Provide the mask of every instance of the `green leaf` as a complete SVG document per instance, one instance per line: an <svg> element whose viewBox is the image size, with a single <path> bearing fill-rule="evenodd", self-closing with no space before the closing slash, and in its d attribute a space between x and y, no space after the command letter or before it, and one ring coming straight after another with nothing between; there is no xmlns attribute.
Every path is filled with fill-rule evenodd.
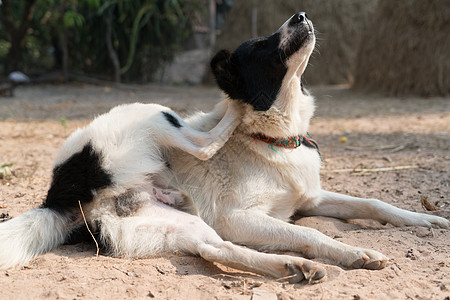
<svg viewBox="0 0 450 300"><path fill-rule="evenodd" d="M100 0L87 0L87 5L88 3L89 8L96 8L100 6Z"/></svg>
<svg viewBox="0 0 450 300"><path fill-rule="evenodd" d="M129 54L125 66L121 68L120 72L123 74L127 72L133 63L138 39L138 32L140 28L140 23L145 14L149 13L150 14L156 10L157 10L156 6L153 4L148 4L141 7L133 21L133 25L131 37L130 41L130 45Z"/></svg>
<svg viewBox="0 0 450 300"><path fill-rule="evenodd" d="M62 126L66 129L67 129L67 118L65 117L61 117L60 120Z"/></svg>
<svg viewBox="0 0 450 300"><path fill-rule="evenodd" d="M67 27L82 27L82 26L84 22L84 17L80 14L74 11L66 11L63 17L64 25Z"/></svg>

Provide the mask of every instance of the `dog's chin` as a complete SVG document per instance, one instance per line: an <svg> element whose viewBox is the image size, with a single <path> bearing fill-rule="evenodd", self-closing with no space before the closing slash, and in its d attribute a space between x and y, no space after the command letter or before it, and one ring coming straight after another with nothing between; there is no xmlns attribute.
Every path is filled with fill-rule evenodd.
<svg viewBox="0 0 450 300"><path fill-rule="evenodd" d="M313 33L305 39L301 47L295 52L290 56L286 62L286 66L287 66L289 70L294 70L292 73L300 77L304 72L307 66L310 57L314 49L315 43L315 37Z"/></svg>

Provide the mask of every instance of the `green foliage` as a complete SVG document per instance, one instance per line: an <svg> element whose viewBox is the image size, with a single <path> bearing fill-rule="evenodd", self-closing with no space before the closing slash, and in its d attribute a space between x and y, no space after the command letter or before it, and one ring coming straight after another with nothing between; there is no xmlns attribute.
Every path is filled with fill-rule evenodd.
<svg viewBox="0 0 450 300"><path fill-rule="evenodd" d="M62 38L67 45L69 59L68 64L70 70L100 74L110 76L113 72L113 68L106 45L106 30L108 21L112 19L112 43L120 61L122 77L126 80L140 81L144 79L150 79L152 74L165 62L170 61L180 48L182 43L189 35L191 28L191 21L195 16L204 12L205 8L204 0L45 0L37 0L34 6L33 17L27 37L23 60L24 70L33 71L61 67L61 48L63 43ZM0 62L5 60L5 48L9 45L8 33L0 24ZM14 0L12 7L13 13L19 16L26 0Z"/></svg>
<svg viewBox="0 0 450 300"><path fill-rule="evenodd" d="M114 7L114 20L113 24L114 44L120 58L122 68L121 73L130 80L134 80L149 77L163 63L172 59L174 54L179 48L181 43L190 34L190 20L195 13L204 10L203 1L199 0L146 0L124 1L111 0L104 3L99 9L98 14L104 17L107 10L112 6ZM104 64L98 60L100 53L97 57L96 62ZM97 68L93 63L92 67Z"/></svg>
<svg viewBox="0 0 450 300"><path fill-rule="evenodd" d="M10 42L9 42L5 40L0 40L0 57L4 57L6 56L10 46Z"/></svg>
<svg viewBox="0 0 450 300"><path fill-rule="evenodd" d="M82 26L84 22L84 17L80 14L75 11L66 11L63 16L64 24L64 26L69 27L82 27Z"/></svg>
<svg viewBox="0 0 450 300"><path fill-rule="evenodd" d="M61 125L65 128L63 129L67 129L67 118L65 117L61 117L60 120Z"/></svg>

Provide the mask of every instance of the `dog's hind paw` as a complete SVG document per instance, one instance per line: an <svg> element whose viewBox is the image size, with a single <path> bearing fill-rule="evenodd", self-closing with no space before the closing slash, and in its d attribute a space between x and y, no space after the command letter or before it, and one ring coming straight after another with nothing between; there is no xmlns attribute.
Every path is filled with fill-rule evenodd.
<svg viewBox="0 0 450 300"><path fill-rule="evenodd" d="M198 159L203 160L208 160L216 154L217 152L223 145L222 145L218 143L212 143L212 144L206 147L200 148L195 155Z"/></svg>
<svg viewBox="0 0 450 300"><path fill-rule="evenodd" d="M300 261L302 262L297 263L293 262L285 264L285 267L290 274L286 277L290 283L297 283L305 280L309 283L315 283L323 279L326 274L326 270L322 267L315 263L311 261L305 260Z"/></svg>

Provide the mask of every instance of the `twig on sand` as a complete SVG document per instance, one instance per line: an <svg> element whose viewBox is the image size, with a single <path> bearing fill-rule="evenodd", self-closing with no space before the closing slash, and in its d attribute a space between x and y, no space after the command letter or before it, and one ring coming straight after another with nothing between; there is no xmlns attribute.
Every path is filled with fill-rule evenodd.
<svg viewBox="0 0 450 300"><path fill-rule="evenodd" d="M364 146L346 146L345 149L350 150L358 151L375 150L390 150L391 153L394 153L402 150L411 145L408 144L404 144L406 145L388 145L374 146L370 145Z"/></svg>
<svg viewBox="0 0 450 300"><path fill-rule="evenodd" d="M210 276L213 277L219 276L224 277L228 277L241 280L245 278L241 276L235 276L228 274L221 273L219 274L214 274Z"/></svg>
<svg viewBox="0 0 450 300"><path fill-rule="evenodd" d="M89 227L83 211L82 206L80 201L78 201L81 213L87 229L94 241L96 246L96 257L98 257L99 253L99 247L97 242L94 236Z"/></svg>
<svg viewBox="0 0 450 300"><path fill-rule="evenodd" d="M352 172L356 173L375 172L380 172L395 171L400 170L415 169L419 167L416 165L407 165L405 166L384 167L382 168L355 168L341 169L325 170L321 170L321 173L339 173Z"/></svg>
<svg viewBox="0 0 450 300"><path fill-rule="evenodd" d="M220 274L214 274L210 276L213 277L219 276L224 277L228 277L236 279L244 280L245 278L245 276L236 276L228 274L222 273L218 273ZM251 272L247 272L249 273L243 273L243 275L249 275L253 276L258 277L262 280L269 280L263 277L265 276Z"/></svg>
<svg viewBox="0 0 450 300"><path fill-rule="evenodd" d="M297 276L297 274L293 274L291 275L279 278L278 278L274 281L281 281L292 278Z"/></svg>

